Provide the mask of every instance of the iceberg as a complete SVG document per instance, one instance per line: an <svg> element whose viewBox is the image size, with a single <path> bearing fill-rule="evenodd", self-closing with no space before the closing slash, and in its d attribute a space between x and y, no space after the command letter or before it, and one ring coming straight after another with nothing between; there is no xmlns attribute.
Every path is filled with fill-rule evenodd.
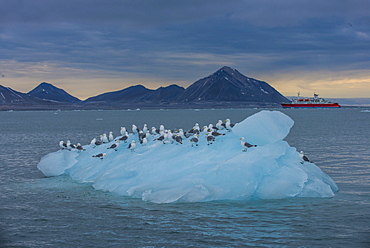
<svg viewBox="0 0 370 248"><path fill-rule="evenodd" d="M84 146L84 151L62 149L44 156L37 166L47 177L63 175L67 175L80 182L89 183L96 189L115 193L124 196L129 196L156 203L193 202L223 200L279 199L297 197L333 197L338 189L336 183L315 164L302 161L296 148L290 146L284 139L288 134L294 122L290 117L278 111L269 111L265 110L257 113L236 124L231 130L222 130L223 135L216 137L214 142L208 145L206 138L207 134L200 132L198 146L193 146L188 139L183 139L183 144L175 143L164 143L151 137L145 146L140 145L137 135L130 133L126 144L121 142L117 149L108 149L115 141L96 146L90 144ZM242 137L248 142L256 146L243 150L240 143ZM131 140L137 140L137 145L134 152L127 148ZM104 152L102 159L93 156Z"/></svg>

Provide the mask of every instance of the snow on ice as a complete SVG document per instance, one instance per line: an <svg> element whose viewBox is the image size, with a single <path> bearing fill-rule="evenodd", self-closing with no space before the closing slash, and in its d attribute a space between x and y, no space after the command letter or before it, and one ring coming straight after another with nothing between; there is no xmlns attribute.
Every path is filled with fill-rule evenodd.
<svg viewBox="0 0 370 248"><path fill-rule="evenodd" d="M318 167L312 163L302 161L296 149L283 140L288 134L294 122L290 117L278 111L264 111L257 113L236 124L231 131L225 129L220 131L223 135L217 136L212 144L208 145L206 133L200 131L198 146L193 146L189 140L194 136L182 139L182 144L175 142L166 142L155 140L159 135L151 135L147 144L143 146L139 142L137 134L130 133L126 144L122 140L116 149L109 149L116 141L101 144L97 146L92 144L83 146L87 150L81 151L74 149L62 149L44 156L37 166L47 177L65 174L78 181L91 183L95 189L112 192L120 195L140 198L145 201L149 201L157 203L192 202L219 200L274 199L297 197L332 197L338 189L334 181ZM246 142L258 146L247 148L245 153L240 143L240 137L244 137ZM136 146L133 153L128 147L132 140L136 140ZM99 154L104 154L99 157L92 157Z"/></svg>

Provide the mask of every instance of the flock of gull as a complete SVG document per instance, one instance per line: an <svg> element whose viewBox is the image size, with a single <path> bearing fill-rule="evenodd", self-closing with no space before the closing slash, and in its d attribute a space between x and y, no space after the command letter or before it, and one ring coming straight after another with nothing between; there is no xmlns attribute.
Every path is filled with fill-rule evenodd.
<svg viewBox="0 0 370 248"><path fill-rule="evenodd" d="M165 129L164 125L160 125L158 129L155 127L148 128L147 124L144 124L141 130L134 124L132 125L131 132L125 127L120 128L120 135L114 139L113 132L109 132L108 136L105 134L100 135L99 139L93 138L89 144L94 148L103 144L112 143L107 149L114 149L116 152L121 143L127 143L127 148L134 152L137 145L135 138L128 142L130 135L137 136L138 143L144 146L151 140L166 144L170 143L183 144L185 140L189 140L191 144L191 147L197 146L202 133L205 138L208 146L209 145L213 144L218 136L222 136L232 131L233 124L231 123L230 119L226 119L225 121L219 120L216 125L210 124L201 128L197 122L187 133L184 129L172 130ZM60 148L69 150L86 151L80 143L73 144L68 140L67 142L61 141L59 143ZM246 142L244 137L240 137L240 145L244 153L249 148L258 146ZM304 154L302 150L300 153L301 163L308 162L313 163ZM97 158L104 159L107 154L103 152L92 156Z"/></svg>
<svg viewBox="0 0 370 248"><path fill-rule="evenodd" d="M233 124L231 122L229 118L224 121L220 120L215 124L217 125L210 124L201 128L197 122L189 131L184 131L183 129L173 130L165 129L164 125L160 125L158 129L155 127L148 128L147 124L144 124L142 129L140 129L134 124L132 125L131 132L125 127L120 127L120 136L116 137L113 136L113 132L109 132L109 134L103 134L98 138L93 138L89 144L94 148L103 144L112 143L107 149L114 149L116 152L121 143L128 143L127 148L134 152L138 142L144 147L150 140L164 143L165 144L171 143L182 144L188 139L192 147L197 146L202 134L204 134L208 146L209 145L213 144L218 136L222 136L232 131ZM61 149L84 151L85 149L80 143L72 144L69 140L66 142L62 141L58 142ZM248 150L246 149L257 145L253 145L245 141L242 136L240 143L243 152ZM106 153L100 153L92 157L103 159L106 155ZM128 142L130 135L136 136L138 141L133 138L129 144Z"/></svg>

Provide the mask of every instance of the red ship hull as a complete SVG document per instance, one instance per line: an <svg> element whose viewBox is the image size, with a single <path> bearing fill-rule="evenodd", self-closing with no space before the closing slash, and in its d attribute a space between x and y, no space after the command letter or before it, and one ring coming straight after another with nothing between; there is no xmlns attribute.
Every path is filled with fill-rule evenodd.
<svg viewBox="0 0 370 248"><path fill-rule="evenodd" d="M283 108L340 108L341 106L337 103L283 103L281 104Z"/></svg>

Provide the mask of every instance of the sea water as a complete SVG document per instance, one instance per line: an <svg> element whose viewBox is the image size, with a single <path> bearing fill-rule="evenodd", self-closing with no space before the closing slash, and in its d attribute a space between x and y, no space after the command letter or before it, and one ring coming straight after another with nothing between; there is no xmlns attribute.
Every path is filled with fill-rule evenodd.
<svg viewBox="0 0 370 248"><path fill-rule="evenodd" d="M279 109L296 122L285 140L299 151L304 150L306 155L338 184L339 190L333 198L293 198L276 200L220 201L193 203L156 204L93 189L92 185L79 183L65 176L46 178L36 167L42 156L59 149L58 144L60 140L70 140L74 143L88 144L92 138L111 131L118 135L120 126L131 127L132 123L140 127L145 123L150 127L162 124L169 128L181 128L188 130L197 122L202 126L229 118L235 123L261 110L258 109L154 110L76 111L27 111L0 112L0 247L241 247L246 246L269 247L370 247L370 128L370 114L363 109L351 108L336 109Z"/></svg>

